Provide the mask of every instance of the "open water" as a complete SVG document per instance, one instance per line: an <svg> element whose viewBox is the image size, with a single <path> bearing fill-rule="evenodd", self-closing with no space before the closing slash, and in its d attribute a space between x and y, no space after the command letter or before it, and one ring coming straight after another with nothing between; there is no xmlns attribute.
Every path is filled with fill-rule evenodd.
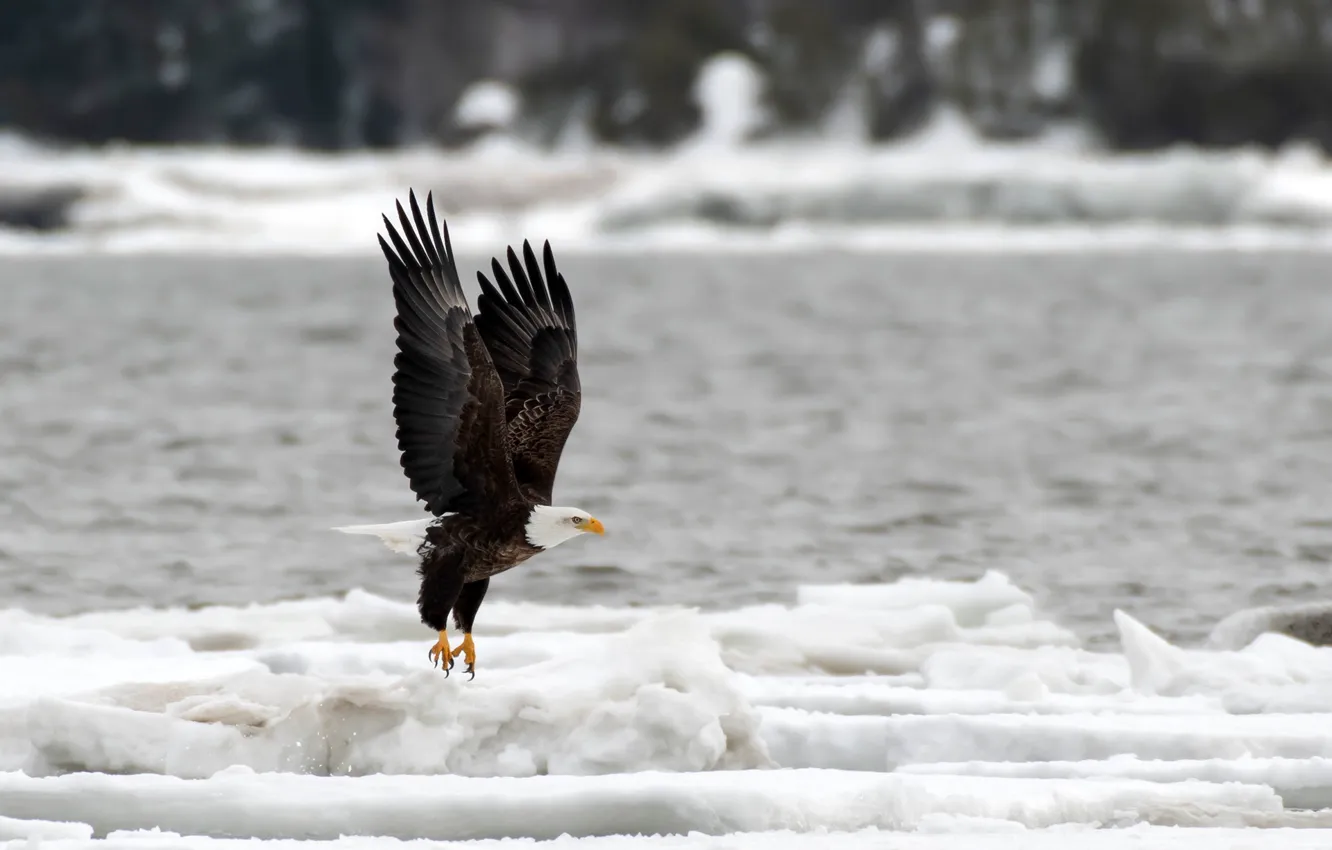
<svg viewBox="0 0 1332 850"><path fill-rule="evenodd" d="M1111 610L1121 607L1173 640L1199 640L1218 618L1247 605L1318 598L1326 592L1332 552L1332 294L1323 253L1223 252L1085 254L574 255L561 261L578 307L585 406L562 463L555 501L584 507L605 521L608 536L571 542L495 580L491 597L589 604L689 603L710 609L789 599L800 582L885 582L904 575L970 579L997 567L1035 595L1044 609L1096 645L1114 639ZM382 260L183 257L38 257L0 259L0 598L9 606L54 613L144 605L230 603L323 595L355 587L414 599L414 563L371 540L331 533L329 526L421 516L397 464L391 408L392 302ZM483 257L459 257L466 283Z"/></svg>

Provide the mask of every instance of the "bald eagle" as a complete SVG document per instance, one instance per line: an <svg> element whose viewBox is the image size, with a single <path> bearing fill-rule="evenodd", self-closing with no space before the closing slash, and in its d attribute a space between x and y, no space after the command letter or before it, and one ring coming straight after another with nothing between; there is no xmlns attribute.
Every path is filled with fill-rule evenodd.
<svg viewBox="0 0 1332 850"><path fill-rule="evenodd" d="M388 524L344 526L337 531L378 536L391 550L420 557L418 607L422 622L439 633L428 657L447 674L460 654L475 677L475 650L471 629L492 577L582 533L605 534L602 523L580 508L551 506L553 484L563 447L579 415L581 402L574 309L569 290L547 241L541 264L525 240L521 262L511 246L507 252L508 272L492 257L493 283L479 271L478 313L473 317L462 289L447 228L437 224L432 194L427 197L425 220L413 192L409 191L410 221L400 202L395 204L403 235L383 216L392 246L380 235L396 302L397 348L392 396L401 466L415 494L431 517ZM457 648L449 648L447 618L465 635Z"/></svg>

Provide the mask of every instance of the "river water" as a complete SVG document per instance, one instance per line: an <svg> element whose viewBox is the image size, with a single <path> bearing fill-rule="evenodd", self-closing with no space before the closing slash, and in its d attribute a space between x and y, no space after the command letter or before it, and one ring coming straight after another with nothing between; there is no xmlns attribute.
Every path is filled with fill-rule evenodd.
<svg viewBox="0 0 1332 850"><path fill-rule="evenodd" d="M1242 606L1321 597L1332 560L1332 297L1323 253L1213 252L1096 255L914 254L582 254L561 260L579 312L584 408L561 465L555 501L587 508L607 525L607 537L573 541L495 580L491 597L585 604L687 604L713 608L791 599L798 583L879 582L907 575L973 579L989 568L1004 571L1094 646L1114 639L1111 611L1120 606L1173 640L1199 640L1217 619ZM370 539L331 533L329 526L422 516L398 467L391 414L392 302L383 263L371 258L68 257L4 259L0 270L0 591L5 605L52 613L161 604L241 603L337 593L354 587L414 599L415 564ZM459 257L467 282L480 258Z"/></svg>

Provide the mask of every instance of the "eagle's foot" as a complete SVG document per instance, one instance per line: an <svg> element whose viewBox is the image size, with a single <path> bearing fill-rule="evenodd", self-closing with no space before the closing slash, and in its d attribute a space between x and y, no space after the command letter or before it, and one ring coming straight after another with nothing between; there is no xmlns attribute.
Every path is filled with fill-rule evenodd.
<svg viewBox="0 0 1332 850"><path fill-rule="evenodd" d="M471 632L466 632L463 640L457 648L452 651L452 656L456 657L461 654L468 666L464 672L471 674L471 678L475 679L475 649Z"/></svg>
<svg viewBox="0 0 1332 850"><path fill-rule="evenodd" d="M446 631L441 630L437 641L429 651L429 657L432 662L432 666L440 666L444 670L446 677L453 664L448 638Z"/></svg>

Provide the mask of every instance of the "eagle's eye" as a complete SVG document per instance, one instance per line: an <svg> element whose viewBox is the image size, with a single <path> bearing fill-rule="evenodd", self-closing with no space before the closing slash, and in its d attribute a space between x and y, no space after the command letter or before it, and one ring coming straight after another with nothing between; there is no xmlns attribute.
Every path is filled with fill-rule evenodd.
<svg viewBox="0 0 1332 850"><path fill-rule="evenodd" d="M578 525L582 524L583 520L581 517L574 516L572 519L573 524Z"/></svg>

